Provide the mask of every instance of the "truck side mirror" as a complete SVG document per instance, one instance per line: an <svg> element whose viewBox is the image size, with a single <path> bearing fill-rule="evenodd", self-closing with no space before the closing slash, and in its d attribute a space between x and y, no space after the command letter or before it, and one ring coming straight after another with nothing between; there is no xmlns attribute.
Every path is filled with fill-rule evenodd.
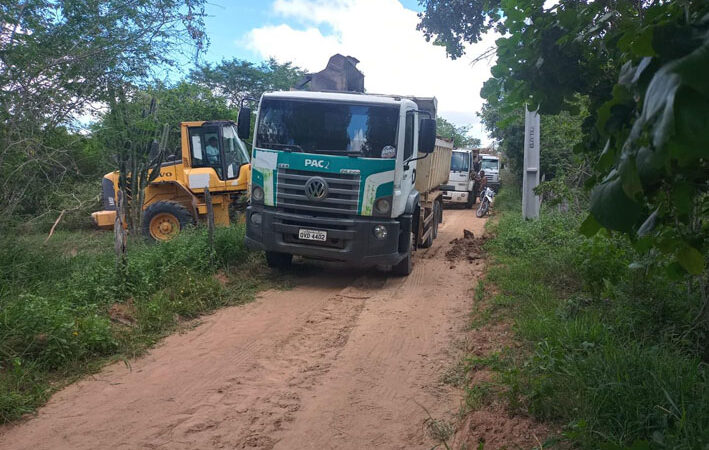
<svg viewBox="0 0 709 450"><path fill-rule="evenodd" d="M237 122L237 131L240 139L248 139L250 134L251 124L251 109L247 106L242 106L239 112Z"/></svg>
<svg viewBox="0 0 709 450"><path fill-rule="evenodd" d="M420 120L419 135L419 144L418 148L419 152L428 154L433 152L435 148L436 136L436 120L434 119L425 118Z"/></svg>

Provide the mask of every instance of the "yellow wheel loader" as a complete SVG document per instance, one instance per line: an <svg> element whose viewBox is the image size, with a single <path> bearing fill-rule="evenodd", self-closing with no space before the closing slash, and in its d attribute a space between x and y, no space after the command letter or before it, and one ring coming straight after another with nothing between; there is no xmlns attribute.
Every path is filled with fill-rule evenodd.
<svg viewBox="0 0 709 450"><path fill-rule="evenodd" d="M181 122L181 156L173 155L160 165L160 175L145 188L144 194L142 231L147 237L161 241L172 239L185 227L207 219L207 207L205 201L205 188L209 188L213 206L215 226L228 226L230 222L229 208L244 202L250 182L250 168L249 153L239 136L248 137L248 123L237 131L237 125L231 121ZM113 171L102 178L102 198L104 210L92 213L93 222L100 228L112 229L116 218L119 171Z"/></svg>

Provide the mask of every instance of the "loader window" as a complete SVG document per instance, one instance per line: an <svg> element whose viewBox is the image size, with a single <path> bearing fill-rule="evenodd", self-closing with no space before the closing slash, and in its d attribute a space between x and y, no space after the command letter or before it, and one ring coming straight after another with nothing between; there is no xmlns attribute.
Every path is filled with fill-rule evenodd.
<svg viewBox="0 0 709 450"><path fill-rule="evenodd" d="M216 172L220 179L223 179L223 169L219 145L219 136L217 128L195 127L189 129L191 147L192 161L192 167L212 167Z"/></svg>
<svg viewBox="0 0 709 450"><path fill-rule="evenodd" d="M224 150L224 155L227 168L227 179L238 178L240 166L249 162L248 153L243 144L238 138L236 130L233 126L225 126L222 131L222 146Z"/></svg>

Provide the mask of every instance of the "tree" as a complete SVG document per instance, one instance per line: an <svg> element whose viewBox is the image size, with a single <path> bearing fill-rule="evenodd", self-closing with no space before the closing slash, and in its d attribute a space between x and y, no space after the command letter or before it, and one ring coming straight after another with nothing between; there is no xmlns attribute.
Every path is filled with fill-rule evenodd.
<svg viewBox="0 0 709 450"><path fill-rule="evenodd" d="M709 207L709 157L709 85L702 74L709 73L709 3L702 0L689 0L681 2L647 2L628 0L612 2L562 2L545 10L542 0L521 0L517 2L433 0L424 0L425 9L419 27L428 38L445 47L453 58L463 54L465 42L476 42L483 34L494 27L505 36L497 40L497 62L481 93L488 100L505 100L508 104L540 106L542 113L557 114L563 110L576 113L573 99L580 95L589 98L589 116L584 122L582 143L577 147L596 161L589 184L593 186L589 216L581 230L588 234L595 233L601 226L628 234L640 249L656 248L664 257L656 261L670 260L668 269L674 273L704 274L709 238L709 228L706 224ZM702 280L702 289L706 298L707 280Z"/></svg>
<svg viewBox="0 0 709 450"><path fill-rule="evenodd" d="M115 87L127 82L141 83L157 70L169 67L191 41L197 52L206 46L207 40L203 30L204 0L136 0L129 2L118 0L65 1L57 0L9 0L0 4L0 218L7 220L31 197L43 194L70 169L71 161L66 148L55 144L51 138L53 130L59 127L74 127L76 119L108 101Z"/></svg>
<svg viewBox="0 0 709 450"><path fill-rule="evenodd" d="M437 117L437 135L449 139L453 139L454 147L457 148L478 148L481 144L480 139L469 136L470 126L456 126L442 117Z"/></svg>
<svg viewBox="0 0 709 450"><path fill-rule="evenodd" d="M565 110L556 115L545 115L541 116L540 141L541 156L540 163L540 174L546 181L559 177L566 177L572 188L580 188L588 178L588 159L573 150L582 140L582 123L588 115L585 98L577 101L579 108L579 114L574 115ZM484 104L479 116L492 137L501 143L499 148L507 158L510 172L521 184L523 167L524 149L524 111L516 105L507 105L504 100L500 101L491 100Z"/></svg>
<svg viewBox="0 0 709 450"><path fill-rule="evenodd" d="M245 98L259 98L265 91L282 90L288 90L293 87L300 78L304 75L304 71L288 62L281 64L272 58L259 64L255 64L251 62L234 58L230 60L222 60L219 64L213 65L206 63L191 71L189 78L195 83L212 89L217 95L225 97L232 106L238 107Z"/></svg>

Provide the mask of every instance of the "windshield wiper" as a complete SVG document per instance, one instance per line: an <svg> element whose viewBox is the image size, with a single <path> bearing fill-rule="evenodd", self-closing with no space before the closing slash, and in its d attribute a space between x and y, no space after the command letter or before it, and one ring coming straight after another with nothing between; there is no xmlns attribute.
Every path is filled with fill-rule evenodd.
<svg viewBox="0 0 709 450"><path fill-rule="evenodd" d="M296 144L291 144L271 143L263 143L265 144L260 144L266 147L276 147L272 149L280 149L289 151L296 150L302 153L304 152L301 146Z"/></svg>

